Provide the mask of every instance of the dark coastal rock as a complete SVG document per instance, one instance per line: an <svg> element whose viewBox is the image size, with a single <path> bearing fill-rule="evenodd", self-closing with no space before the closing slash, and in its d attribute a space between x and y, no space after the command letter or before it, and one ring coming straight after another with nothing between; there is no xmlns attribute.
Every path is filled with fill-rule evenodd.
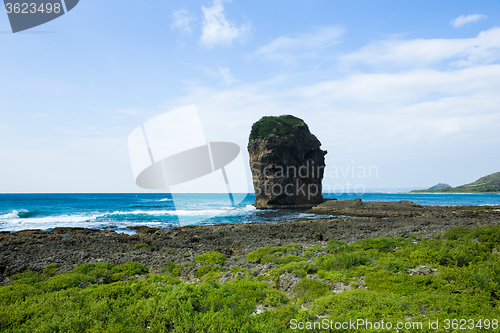
<svg viewBox="0 0 500 333"><path fill-rule="evenodd" d="M269 274L275 265L245 262L245 255L264 246L281 246L287 244L298 244L301 250L285 254L302 256L305 249L317 246L326 251L326 242L333 239L348 243L368 238L386 237L429 238L455 227L475 227L498 224L500 220L500 210L469 206L436 207L419 205L409 201L395 202L363 202L359 200L328 200L310 211L332 216L308 220L273 223L258 223L187 226L129 235L106 230L74 228L58 228L51 231L31 230L0 234L0 286L11 284L14 274L29 270L41 273L50 264L56 263L58 267L57 275L85 263L110 262L118 265L133 261L146 265L151 273L163 272L166 261L183 265L179 278L186 282L200 282L194 273L202 264L194 260L198 255L213 251L221 252L227 259L222 266L224 280L240 279L242 274L224 276L235 265L246 268L251 275L253 271L261 275ZM292 277L286 275L280 283L284 288ZM134 248L138 244L148 244L148 250ZM499 256L498 250L493 248L492 253ZM104 280L97 280L95 284L103 284ZM311 252L309 258L314 257L317 253ZM129 277L142 279L143 275Z"/></svg>
<svg viewBox="0 0 500 333"><path fill-rule="evenodd" d="M324 157L327 152L320 149L321 143L309 130L308 126L301 119L289 115L277 117L263 117L253 125L248 148L253 179L253 183L256 196L255 205L259 209L272 208L290 208L311 207L316 204L323 202L322 189L322 182L325 165Z"/></svg>
<svg viewBox="0 0 500 333"><path fill-rule="evenodd" d="M376 217L394 217L398 216L403 217L421 216L425 212L429 211L429 208L406 200L395 202L364 202L358 198L357 199L347 200L325 200L325 202L314 207L309 211L312 212L322 214L324 213L329 214L351 216Z"/></svg>

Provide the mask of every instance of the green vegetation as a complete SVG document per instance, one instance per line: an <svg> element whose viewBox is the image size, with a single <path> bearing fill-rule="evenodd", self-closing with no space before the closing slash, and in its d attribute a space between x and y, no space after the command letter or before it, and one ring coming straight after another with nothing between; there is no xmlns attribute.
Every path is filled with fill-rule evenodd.
<svg viewBox="0 0 500 333"><path fill-rule="evenodd" d="M335 253L336 252L341 252L346 249L347 249L347 243L336 240L330 240L327 242L327 246L328 250Z"/></svg>
<svg viewBox="0 0 500 333"><path fill-rule="evenodd" d="M280 116L264 116L258 121L252 125L252 127L249 139L251 141L258 138L264 139L268 137L272 134L279 136L284 136L289 135L293 133L293 127L305 124L303 120L299 118L295 117L291 115L282 115Z"/></svg>
<svg viewBox="0 0 500 333"><path fill-rule="evenodd" d="M142 248L146 249L148 248L148 244L140 243L141 244L136 244L132 247L135 249L142 249Z"/></svg>
<svg viewBox="0 0 500 333"><path fill-rule="evenodd" d="M42 275L47 278L51 277L56 273L58 269L58 265L55 263L45 266L47 267L43 270L43 271Z"/></svg>
<svg viewBox="0 0 500 333"><path fill-rule="evenodd" d="M178 276L182 270L182 265L173 263L171 262L167 262L165 265L164 269L163 271L168 274L175 275L173 276Z"/></svg>
<svg viewBox="0 0 500 333"><path fill-rule="evenodd" d="M223 272L226 271L221 266L227 259L221 253L217 252L210 252L197 256L194 260L204 265L197 267L195 272L195 276L199 279L206 281L214 280L221 277Z"/></svg>
<svg viewBox="0 0 500 333"><path fill-rule="evenodd" d="M27 271L13 276L14 282L0 288L0 331L9 332L296 332L290 326L290 320L317 322L324 318L337 322L361 319L396 323L410 321L424 323L420 332L444 332L444 319L472 319L476 322L500 318L500 226L474 228L456 228L440 234L433 239L397 238L366 239L349 245L333 240L327 242L328 252L317 247L303 248L296 244L261 248L248 254L245 261L252 263L273 263L267 271L258 273L244 266L232 266L231 273L244 272L244 276L225 283L216 281L224 272L222 266L226 259L221 253L213 252L196 257L195 275L203 282L192 284L180 282L182 268L194 265L166 262L163 274L149 274L146 266L135 262L119 265L108 263L97 263L80 265L70 272L59 272L56 264L49 265L40 273ZM288 296L274 286L286 272L300 279L291 289ZM428 320L440 322L440 330L428 329ZM126 279L136 274L147 274L147 279ZM343 285L344 291L336 293L333 289ZM346 329L337 331L360 332L365 330ZM311 257L314 252L322 252L321 256ZM85 288L80 287L82 283L91 283ZM482 331L476 328L464 331ZM322 330L307 330L314 333Z"/></svg>
<svg viewBox="0 0 500 333"><path fill-rule="evenodd" d="M455 187L433 189L421 190L415 190L411 193L500 193L500 172L497 172L481 178L474 182L467 184Z"/></svg>
<svg viewBox="0 0 500 333"><path fill-rule="evenodd" d="M220 277L223 275L220 273L224 272L224 269L218 265L202 265L197 268L195 272L195 276L200 279L207 280L211 279L215 279Z"/></svg>
<svg viewBox="0 0 500 333"><path fill-rule="evenodd" d="M304 251L303 255L305 258L309 258L313 256L315 252L322 252L326 251L317 246L312 246L314 247L309 248Z"/></svg>
<svg viewBox="0 0 500 333"><path fill-rule="evenodd" d="M206 265L222 265L227 259L221 253L217 252L210 252L197 256L194 260L196 261Z"/></svg>
<svg viewBox="0 0 500 333"><path fill-rule="evenodd" d="M318 280L312 279L304 279L296 284L294 290L301 301L311 301L324 295L328 293L331 288L329 285Z"/></svg>
<svg viewBox="0 0 500 333"><path fill-rule="evenodd" d="M284 245L285 246L274 247L266 246L250 253L246 256L247 261L252 262L264 264L265 263L269 263L282 264L304 260L303 258L293 255L288 255L301 249L299 245L294 244Z"/></svg>
<svg viewBox="0 0 500 333"><path fill-rule="evenodd" d="M478 207L474 209L476 210L496 210L500 209L500 206L486 206L484 207Z"/></svg>

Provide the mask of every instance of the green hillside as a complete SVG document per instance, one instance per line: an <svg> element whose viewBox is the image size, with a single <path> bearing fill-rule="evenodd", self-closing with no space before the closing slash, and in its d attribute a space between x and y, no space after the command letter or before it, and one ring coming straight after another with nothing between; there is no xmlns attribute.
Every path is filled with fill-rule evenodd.
<svg viewBox="0 0 500 333"><path fill-rule="evenodd" d="M419 190L415 190L411 193L500 193L500 172L497 172L490 175L482 177L474 182L467 184L455 187L435 189Z"/></svg>

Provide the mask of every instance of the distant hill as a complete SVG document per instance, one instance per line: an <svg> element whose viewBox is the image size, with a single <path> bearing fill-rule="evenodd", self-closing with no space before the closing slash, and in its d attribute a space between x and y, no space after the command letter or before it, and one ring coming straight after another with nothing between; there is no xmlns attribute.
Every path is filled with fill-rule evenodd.
<svg viewBox="0 0 500 333"><path fill-rule="evenodd" d="M433 186L428 189L428 190L441 189L450 188L452 187L448 184L442 183L438 183L438 184Z"/></svg>
<svg viewBox="0 0 500 333"><path fill-rule="evenodd" d="M443 185L447 184L439 184L430 188L426 190L415 190L411 193L500 193L500 172L497 172L490 175L482 177L474 182L456 187L436 188L436 186Z"/></svg>

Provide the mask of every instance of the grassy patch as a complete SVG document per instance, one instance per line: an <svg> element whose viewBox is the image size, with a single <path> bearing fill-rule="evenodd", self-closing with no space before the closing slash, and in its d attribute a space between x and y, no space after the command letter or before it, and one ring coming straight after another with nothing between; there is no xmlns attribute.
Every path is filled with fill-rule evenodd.
<svg viewBox="0 0 500 333"><path fill-rule="evenodd" d="M295 256L286 254L295 252L300 250L299 245L293 244L288 245L280 246L276 247L266 246L250 253L246 256L246 260L250 262L261 263L275 263L280 264L287 263L295 261L301 261L305 259Z"/></svg>
<svg viewBox="0 0 500 333"><path fill-rule="evenodd" d="M311 301L324 295L332 288L328 285L318 280L312 279L304 279L295 285L294 290L299 298L303 301Z"/></svg>
<svg viewBox="0 0 500 333"><path fill-rule="evenodd" d="M305 124L303 120L299 118L295 117L291 115L283 115L281 116L264 116L258 121L252 125L252 127L249 139L251 141L258 138L264 139L268 137L272 134L279 136L284 136L289 135L293 133L293 127Z"/></svg>

